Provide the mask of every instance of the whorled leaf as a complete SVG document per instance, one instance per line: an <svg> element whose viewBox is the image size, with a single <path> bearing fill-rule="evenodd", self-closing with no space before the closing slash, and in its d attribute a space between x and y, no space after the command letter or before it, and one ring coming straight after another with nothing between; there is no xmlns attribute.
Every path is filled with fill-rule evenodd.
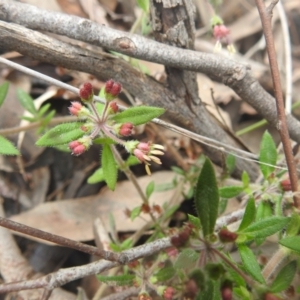
<svg viewBox="0 0 300 300"><path fill-rule="evenodd" d="M293 260L283 267L277 275L273 282L272 281L271 289L273 293L278 293L288 289L292 282L294 278L295 274L297 270L297 261Z"/></svg>
<svg viewBox="0 0 300 300"><path fill-rule="evenodd" d="M264 284L265 282L264 278L261 273L261 270L256 257L253 253L250 248L249 248L244 244L239 244L238 247L239 253L244 267L247 272L256 280L260 283Z"/></svg>
<svg viewBox="0 0 300 300"><path fill-rule="evenodd" d="M195 205L202 227L203 235L206 236L210 235L213 233L216 220L218 215L219 197L219 193L216 179L214 170L211 162L207 157L204 163L196 185L195 192Z"/></svg>
<svg viewBox="0 0 300 300"><path fill-rule="evenodd" d="M52 146L66 144L77 139L81 137L86 133L79 128L83 125L79 122L69 122L71 123L66 123L60 124L51 129L44 134L36 143L36 145L41 146Z"/></svg>
<svg viewBox="0 0 300 300"><path fill-rule="evenodd" d="M8 90L9 86L9 83L8 82L4 82L0 87L0 108L3 103L7 95Z"/></svg>
<svg viewBox="0 0 300 300"><path fill-rule="evenodd" d="M115 159L111 149L109 145L105 144L104 143L103 148L101 160L104 178L106 182L109 189L114 190L116 185L117 179L117 171L118 171Z"/></svg>
<svg viewBox="0 0 300 300"><path fill-rule="evenodd" d="M135 106L137 107L132 107L120 113L119 113L112 117L112 121L113 120L118 123L124 123L129 122L136 126L139 125L144 124L152 120L153 119L158 117L163 114L165 110L162 108L146 106Z"/></svg>
<svg viewBox="0 0 300 300"><path fill-rule="evenodd" d="M281 230L289 224L290 218L286 217L282 217L272 216L273 217L266 218L256 222L252 224L242 231L241 232L251 237L260 238L264 238L268 236L272 235Z"/></svg>
<svg viewBox="0 0 300 300"><path fill-rule="evenodd" d="M184 249L178 256L174 264L174 266L176 269L180 269L184 268L187 269L191 268L196 265L195 264L199 257L199 255L195 250L191 249Z"/></svg>
<svg viewBox="0 0 300 300"><path fill-rule="evenodd" d="M232 198L238 196L244 189L244 187L240 186L227 186L219 188L219 196L223 198Z"/></svg>
<svg viewBox="0 0 300 300"><path fill-rule="evenodd" d="M17 91L17 97L19 101L24 108L26 110L32 114L32 115L37 116L38 112L34 105L33 99L32 99L30 95L29 95L24 91L23 90L18 88Z"/></svg>
<svg viewBox="0 0 300 300"><path fill-rule="evenodd" d="M3 155L18 155L20 154L19 151L9 140L2 136L0 136L0 154Z"/></svg>
<svg viewBox="0 0 300 300"><path fill-rule="evenodd" d="M269 175L273 172L277 161L277 153L276 146L271 135L266 131L263 136L262 139L260 147L259 161L261 162L260 166L261 172L262 172L265 179L267 179Z"/></svg>
<svg viewBox="0 0 300 300"><path fill-rule="evenodd" d="M99 182L104 181L105 177L104 179L103 169L102 168L99 168L88 178L87 182L90 184L94 184Z"/></svg>
<svg viewBox="0 0 300 300"><path fill-rule="evenodd" d="M250 198L247 204L243 218L238 230L239 231L241 231L248 227L254 220L255 218L256 210L254 198Z"/></svg>
<svg viewBox="0 0 300 300"><path fill-rule="evenodd" d="M288 248L300 254L300 236L288 236L290 237L286 237L280 240L279 243L283 246Z"/></svg>

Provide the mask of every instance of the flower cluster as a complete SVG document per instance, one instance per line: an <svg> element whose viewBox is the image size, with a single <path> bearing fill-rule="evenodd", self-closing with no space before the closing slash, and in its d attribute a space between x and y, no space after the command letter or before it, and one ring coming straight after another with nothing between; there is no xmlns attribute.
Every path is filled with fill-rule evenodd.
<svg viewBox="0 0 300 300"><path fill-rule="evenodd" d="M85 135L79 139L69 143L69 147L73 155L80 155L89 149L95 138L109 138L114 143L123 145L128 152L136 157L140 162L145 164L147 174L151 174L149 166L151 161L161 165L161 162L157 155L163 155L164 147L160 145L136 141L126 141L121 138L124 137L130 137L134 132L134 124L127 121L118 121L117 115L121 113L118 104L113 100L118 96L122 89L121 84L110 79L106 82L102 93L105 99L105 104L100 108L93 101L94 95L93 88L90 83L85 83L80 90L79 93L82 103L78 102L72 102L69 108L69 112L73 115L79 118L82 123L80 129L85 132Z"/></svg>
<svg viewBox="0 0 300 300"><path fill-rule="evenodd" d="M213 35L217 42L216 43L214 51L217 52L221 51L223 43L227 45L227 48L230 53L234 54L236 51L231 41L230 36L230 30L223 24L223 20L218 16L214 16L211 21L212 31L213 31Z"/></svg>

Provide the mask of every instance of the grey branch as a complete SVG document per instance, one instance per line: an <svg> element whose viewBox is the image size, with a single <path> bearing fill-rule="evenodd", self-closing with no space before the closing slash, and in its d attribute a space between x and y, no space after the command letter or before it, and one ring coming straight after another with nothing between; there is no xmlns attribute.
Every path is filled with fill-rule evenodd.
<svg viewBox="0 0 300 300"><path fill-rule="evenodd" d="M48 290L52 290L65 284L71 281L81 278L92 275L99 274L104 271L112 268L118 265L118 262L113 262L101 260L83 266L61 269L56 272L47 275L36 279L10 283L0 285L0 293L23 290L39 288L44 288ZM122 256L126 257L126 262L130 262L135 260L155 254L163 250L172 246L169 238L163 238L147 244L124 251L120 253Z"/></svg>
<svg viewBox="0 0 300 300"><path fill-rule="evenodd" d="M0 21L0 37L2 42L2 46L8 49L15 50L25 55L50 63L68 68L86 72L94 75L103 80L113 78L118 81L132 94L142 100L149 105L157 106L161 106L166 109L166 116L180 126L191 131L232 146L237 149L239 147L232 142L224 131L215 124L207 114L205 108L201 105L194 108L199 117L196 117L189 109L173 92L154 80L130 66L128 63L113 56L99 51L93 51L85 50L62 42L35 31L30 30L18 25ZM256 179L256 166L252 163L247 163L240 159L236 159L236 175L240 175L243 170L246 170L252 179ZM221 164L223 159L222 151L207 146L203 146L209 157L215 162Z"/></svg>
<svg viewBox="0 0 300 300"><path fill-rule="evenodd" d="M213 79L222 82L230 87L243 99L253 106L257 111L263 115L270 124L276 127L277 123L276 111L274 98L264 90L256 80L251 76L250 67L216 55L203 53L181 49L159 43L141 36L112 29L85 19L60 13L55 13L42 10L30 5L8 0L0 0L0 19L22 25L32 29L50 32L66 36L127 55L133 57L158 63L168 66L178 68L204 73ZM290 115L288 117L288 125L291 138L300 143L299 122Z"/></svg>

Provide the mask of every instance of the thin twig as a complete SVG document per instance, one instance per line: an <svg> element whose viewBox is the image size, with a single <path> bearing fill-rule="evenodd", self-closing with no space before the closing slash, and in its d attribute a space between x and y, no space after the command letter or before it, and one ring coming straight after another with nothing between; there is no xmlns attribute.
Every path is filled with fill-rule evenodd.
<svg viewBox="0 0 300 300"><path fill-rule="evenodd" d="M298 178L290 140L286 119L282 89L280 79L280 75L277 62L276 53L272 31L271 21L272 11L273 7L277 4L278 0L273 0L268 8L266 8L263 0L256 0L256 4L259 12L266 41L267 49L274 88L277 110L277 128L279 132L283 146L284 151L288 168L289 175L293 192L297 193L298 189ZM294 205L296 208L300 208L300 197L295 194L293 198L294 200Z"/></svg>
<svg viewBox="0 0 300 300"><path fill-rule="evenodd" d="M61 269L56 272L44 276L37 279L27 280L26 281L9 283L0 285L0 293L4 293L14 291L25 290L37 288L45 288L51 290L56 287L61 286L69 282L88 276L102 273L103 271L108 270L118 265L118 262L107 261L105 260L101 260L83 266ZM141 258L150 256L159 252L172 246L169 238L164 238L118 253L126 259L124 260L128 263Z"/></svg>
<svg viewBox="0 0 300 300"><path fill-rule="evenodd" d="M93 255L103 258L110 261L119 261L120 263L120 258L118 254L112 252L101 250L95 247L91 246L78 242L56 235L16 222L2 217L0 217L0 226L19 232L35 237L55 243L62 246L68 247L74 249Z"/></svg>
<svg viewBox="0 0 300 300"><path fill-rule="evenodd" d="M293 87L292 74L292 56L291 43L290 34L288 26L288 22L287 18L282 1L278 1L277 7L281 24L282 30L282 34L284 42L285 54L285 84L286 88L285 105L286 112L290 114L292 110L292 91Z"/></svg>

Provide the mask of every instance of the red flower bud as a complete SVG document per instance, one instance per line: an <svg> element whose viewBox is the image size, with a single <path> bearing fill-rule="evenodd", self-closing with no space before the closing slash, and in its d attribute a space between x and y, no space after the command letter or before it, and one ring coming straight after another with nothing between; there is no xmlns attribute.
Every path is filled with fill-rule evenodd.
<svg viewBox="0 0 300 300"><path fill-rule="evenodd" d="M228 286L224 286L221 290L221 294L222 300L232 300L233 297L232 288Z"/></svg>
<svg viewBox="0 0 300 300"><path fill-rule="evenodd" d="M174 289L172 287L168 287L164 290L163 295L164 299L167 300L172 300L174 295Z"/></svg>
<svg viewBox="0 0 300 300"><path fill-rule="evenodd" d="M113 112L113 113L117 113L119 109L118 104L115 102L111 102L109 105L109 106Z"/></svg>
<svg viewBox="0 0 300 300"><path fill-rule="evenodd" d="M222 228L219 232L218 234L220 239L223 243L232 242L233 242L237 239L238 235L237 233L229 231L227 228Z"/></svg>
<svg viewBox="0 0 300 300"><path fill-rule="evenodd" d="M93 89L93 88L91 84L87 82L88 83L84 83L83 87L79 90L79 95L82 100L82 101L87 102L91 102L93 99L93 94L94 96Z"/></svg>
<svg viewBox="0 0 300 300"><path fill-rule="evenodd" d="M122 136L128 136L132 135L133 128L134 128L133 124L128 122L129 123L126 123L122 124L119 130L119 134Z"/></svg>
<svg viewBox="0 0 300 300"><path fill-rule="evenodd" d="M264 300L280 300L283 298L278 297L275 295L271 293L266 293L264 296Z"/></svg>
<svg viewBox="0 0 300 300"><path fill-rule="evenodd" d="M171 248L168 248L165 250L167 254L170 258L173 257L177 257L178 253L178 252L177 248L173 247L169 247Z"/></svg>
<svg viewBox="0 0 300 300"><path fill-rule="evenodd" d="M185 227L181 232L176 235L171 237L171 244L176 247L178 247L182 246L186 243L189 238L191 232L191 228L187 227Z"/></svg>
<svg viewBox="0 0 300 300"><path fill-rule="evenodd" d="M105 93L105 97L107 101L111 101L112 100L118 96L122 88L120 83L116 82L111 79L105 83L105 89L104 87Z"/></svg>
<svg viewBox="0 0 300 300"><path fill-rule="evenodd" d="M290 179L288 178L289 179L285 179L280 182L281 187L283 191L290 191L292 190L291 183Z"/></svg>
<svg viewBox="0 0 300 300"><path fill-rule="evenodd" d="M146 214L149 214L151 210L150 206L149 205L144 203L143 205L142 203L141 210L142 212Z"/></svg>

